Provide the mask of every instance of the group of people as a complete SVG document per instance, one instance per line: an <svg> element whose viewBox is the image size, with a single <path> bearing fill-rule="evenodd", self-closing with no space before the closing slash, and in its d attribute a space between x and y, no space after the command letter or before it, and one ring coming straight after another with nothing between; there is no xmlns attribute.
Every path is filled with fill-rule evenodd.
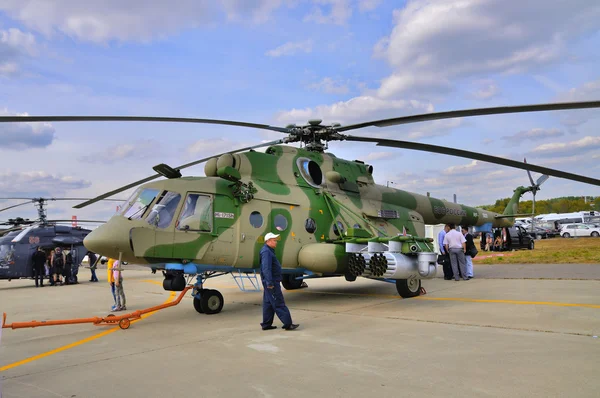
<svg viewBox="0 0 600 398"><path fill-rule="evenodd" d="M469 280L474 277L473 268L472 255L476 254L477 250L474 243L473 237L468 231L468 226L462 226L460 233L456 228L455 224L446 224L443 230L438 233L438 242L440 250L440 254L447 257L443 263L444 279L458 281L462 278L464 280Z"/></svg>
<svg viewBox="0 0 600 398"><path fill-rule="evenodd" d="M36 287L44 287L43 283L44 277L48 277L50 286L74 284L79 283L77 278L79 265L74 262L73 252L64 250L59 246L47 253L41 246L38 246L35 251L32 257L33 275L35 281Z"/></svg>

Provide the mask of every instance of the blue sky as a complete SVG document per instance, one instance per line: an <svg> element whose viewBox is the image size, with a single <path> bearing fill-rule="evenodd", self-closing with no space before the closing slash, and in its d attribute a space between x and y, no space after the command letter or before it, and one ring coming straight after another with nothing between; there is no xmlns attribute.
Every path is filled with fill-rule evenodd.
<svg viewBox="0 0 600 398"><path fill-rule="evenodd" d="M73 0L7 0L0 3L0 113L40 115L134 115L218 118L281 125L316 118L344 124L416 113L474 107L600 99L600 3L580 0L547 2L535 0L520 5L498 0L393 1L359 0L149 1L105 1L95 4ZM0 125L0 188L3 195L94 196L154 173L151 166L163 162L176 165L234 148L282 137L276 133L221 126L137 123L57 123ZM575 173L598 177L600 170L599 110L589 110L470 118L353 131L355 135L369 135L431 143L507 157ZM377 182L393 181L396 187L449 200L455 192L462 203L480 206L511 195L513 187L529 183L525 172L455 157L351 143L332 143L330 149L338 156L351 159L363 158L374 165ZM566 195L600 195L598 187L550 177L536 197L540 199ZM50 217L108 218L115 204L101 203L77 211L69 205L53 203L50 208ZM15 216L35 217L35 209L27 207L4 213L2 219ZM202 165L184 170L186 174L203 175Z"/></svg>

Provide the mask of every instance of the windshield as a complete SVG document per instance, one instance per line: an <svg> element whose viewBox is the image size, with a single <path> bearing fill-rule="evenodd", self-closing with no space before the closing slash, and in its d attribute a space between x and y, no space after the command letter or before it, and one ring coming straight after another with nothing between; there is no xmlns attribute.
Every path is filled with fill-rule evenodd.
<svg viewBox="0 0 600 398"><path fill-rule="evenodd" d="M5 245L0 245L0 261L7 262L13 261L14 249L14 245L4 244Z"/></svg>
<svg viewBox="0 0 600 398"><path fill-rule="evenodd" d="M146 188L141 191L141 195L139 189L131 196L124 206L123 216L132 219L141 219L147 207L154 199L158 195L159 191L158 189L154 189Z"/></svg>
<svg viewBox="0 0 600 398"><path fill-rule="evenodd" d="M180 193L165 191L158 200L145 220L150 224L155 226L158 228L165 228L170 225L181 197Z"/></svg>

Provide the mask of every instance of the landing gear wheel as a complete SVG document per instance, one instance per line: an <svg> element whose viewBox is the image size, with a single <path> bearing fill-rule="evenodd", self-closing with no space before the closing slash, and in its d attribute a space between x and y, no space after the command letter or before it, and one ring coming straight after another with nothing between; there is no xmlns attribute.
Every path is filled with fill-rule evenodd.
<svg viewBox="0 0 600 398"><path fill-rule="evenodd" d="M128 329L130 325L131 322L130 321L128 318L124 318L119 321L119 327L123 330Z"/></svg>
<svg viewBox="0 0 600 398"><path fill-rule="evenodd" d="M298 276L302 276L303 275L285 274L282 277L282 283L283 287L287 290L293 290L298 289L303 287L307 287L306 283L303 280L299 279L301 280L294 279Z"/></svg>
<svg viewBox="0 0 600 398"><path fill-rule="evenodd" d="M409 298L419 296L421 292L421 279L411 278L413 279L402 279L396 280L396 287L398 292L401 297L405 298Z"/></svg>
<svg viewBox="0 0 600 398"><path fill-rule="evenodd" d="M194 297L193 299L193 303L195 310L199 313L204 313L204 312L201 305L201 299Z"/></svg>
<svg viewBox="0 0 600 398"><path fill-rule="evenodd" d="M200 304L202 311L206 314L214 314L219 313L222 309L224 304L224 300L222 295L219 291L210 289L205 289L202 295L200 300Z"/></svg>

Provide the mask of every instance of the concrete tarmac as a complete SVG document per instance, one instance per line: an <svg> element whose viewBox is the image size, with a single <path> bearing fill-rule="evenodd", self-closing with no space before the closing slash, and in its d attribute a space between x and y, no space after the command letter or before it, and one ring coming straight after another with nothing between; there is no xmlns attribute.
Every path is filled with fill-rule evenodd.
<svg viewBox="0 0 600 398"><path fill-rule="evenodd" d="M351 396L395 397L404 396L446 397L597 397L600 390L600 337L600 282L592 271L590 278L562 279L572 265L553 266L556 279L549 270L545 279L518 279L518 267L475 265L475 279L456 282L439 278L423 281L427 294L415 299L400 299L393 284L362 279L349 283L339 277L308 281L308 288L283 293L298 329L293 331L278 329L267 331L260 330L262 292L240 292L231 275L209 280L206 287L220 290L226 300L222 313L210 315L196 313L189 292L179 305L159 311L132 324L129 329L85 324L2 330L0 349L1 397L148 397L171 396L228 397ZM7 322L105 316L113 303L105 272L98 272L100 282L66 286L35 288L32 280L0 281L0 311L8 314ZM175 299L176 294L162 289L162 275L134 269L124 271L128 313ZM80 270L80 280L86 280L87 270Z"/></svg>

